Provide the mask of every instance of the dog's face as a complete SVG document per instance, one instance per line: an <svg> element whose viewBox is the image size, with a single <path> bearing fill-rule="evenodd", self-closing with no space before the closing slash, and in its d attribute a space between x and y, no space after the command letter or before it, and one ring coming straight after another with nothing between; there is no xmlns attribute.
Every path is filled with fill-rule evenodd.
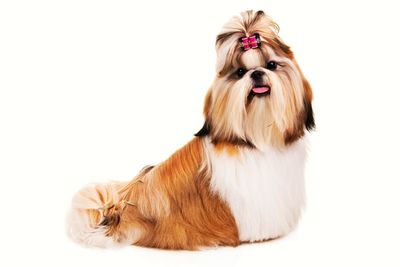
<svg viewBox="0 0 400 267"><path fill-rule="evenodd" d="M292 143L303 136L305 129L309 130L314 127L314 122L311 104L312 96L311 87L304 77L290 49L277 35L278 27L272 20L261 11L256 12L247 11L229 21L223 28L216 41L217 57L217 76L207 95L204 111L206 118L205 124L197 135L208 135L213 142L225 142L260 147L266 144L281 146ZM244 47L244 37L253 37L256 36L258 41L254 48Z"/></svg>

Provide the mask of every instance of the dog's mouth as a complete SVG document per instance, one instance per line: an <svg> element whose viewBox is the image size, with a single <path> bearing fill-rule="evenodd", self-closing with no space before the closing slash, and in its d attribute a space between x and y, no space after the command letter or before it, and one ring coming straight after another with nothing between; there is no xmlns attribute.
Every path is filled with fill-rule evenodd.
<svg viewBox="0 0 400 267"><path fill-rule="evenodd" d="M253 87L250 93L250 95L261 97L261 96L265 96L269 95L271 90L270 86L266 85L255 85L257 86Z"/></svg>

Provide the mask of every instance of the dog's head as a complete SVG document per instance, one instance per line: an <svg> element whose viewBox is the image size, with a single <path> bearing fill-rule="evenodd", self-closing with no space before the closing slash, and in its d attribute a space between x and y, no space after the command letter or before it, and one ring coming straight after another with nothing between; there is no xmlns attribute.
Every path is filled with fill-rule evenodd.
<svg viewBox="0 0 400 267"><path fill-rule="evenodd" d="M212 142L226 142L260 147L264 144L270 144L278 146L288 145L304 135L305 130L310 130L315 127L311 103L312 99L311 87L303 75L289 47L278 36L279 27L263 11L245 11L238 17L232 18L223 28L216 40L217 60L217 75L206 97L204 112L206 119L204 126L196 135L201 136L208 135Z"/></svg>

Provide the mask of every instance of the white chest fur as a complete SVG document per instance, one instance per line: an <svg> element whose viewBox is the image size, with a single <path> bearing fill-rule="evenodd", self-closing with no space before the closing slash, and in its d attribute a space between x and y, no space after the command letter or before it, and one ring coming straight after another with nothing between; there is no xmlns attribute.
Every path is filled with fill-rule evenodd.
<svg viewBox="0 0 400 267"><path fill-rule="evenodd" d="M205 145L212 169L211 186L212 191L218 193L227 203L231 209L239 231L239 237L241 241L251 241L266 240L284 235L295 227L299 218L305 201L304 182L304 168L306 156L306 140L302 139L282 150L266 146L262 151L253 149L240 149L239 154L235 155L215 150L214 146L207 140Z"/></svg>

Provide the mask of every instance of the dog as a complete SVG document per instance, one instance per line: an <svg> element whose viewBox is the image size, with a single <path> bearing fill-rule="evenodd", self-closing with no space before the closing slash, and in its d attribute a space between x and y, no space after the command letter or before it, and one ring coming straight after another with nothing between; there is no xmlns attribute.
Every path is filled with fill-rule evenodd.
<svg viewBox="0 0 400 267"><path fill-rule="evenodd" d="M217 62L215 79L206 95L204 107L205 123L192 140L159 165L145 167L132 181L90 185L84 188L74 196L71 210L68 216L68 233L73 240L90 246L107 247L130 245L167 249L195 250L212 246L237 246L243 243L264 241L278 238L285 235L295 228L301 215L305 200L304 172L307 150L307 132L315 127L312 105L312 89L299 67L290 48L278 35L279 27L264 11L245 11L225 24L216 39Z"/></svg>

